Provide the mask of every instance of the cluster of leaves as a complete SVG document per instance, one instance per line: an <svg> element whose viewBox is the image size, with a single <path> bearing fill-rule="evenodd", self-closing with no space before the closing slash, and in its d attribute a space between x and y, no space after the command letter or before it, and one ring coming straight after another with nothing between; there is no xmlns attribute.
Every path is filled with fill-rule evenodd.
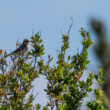
<svg viewBox="0 0 110 110"><path fill-rule="evenodd" d="M87 101L87 105L89 109L90 110L104 110L104 107L102 101L103 91L99 88L95 89L94 88L95 100L92 100L88 102ZM99 85L102 85L104 80L103 76L103 72L101 68L99 71L99 75L94 75L94 77Z"/></svg>
<svg viewBox="0 0 110 110"><path fill-rule="evenodd" d="M81 53L79 54L78 52L76 55L72 56L65 57L66 53L66 51L69 47L69 36L65 34L62 35L62 43L61 50L58 55L58 59L55 65L52 66L54 67L50 67L49 65L52 61L49 54L49 58L48 63L46 66L47 67L43 73L47 79L48 81L48 85L46 91L50 101L47 106L50 106L51 110L53 110L54 107L58 109L56 110L76 110L80 109L81 103L82 105L82 101L86 96L87 98L88 93L92 91L91 85L93 84L93 78L95 78L96 74L95 76L90 72L86 81L82 80L82 75L84 74L84 70L88 69L87 68L87 64L89 63L88 58L88 52L87 50L93 42L91 41L89 32L87 32L82 28L81 27L80 34L82 35L83 39L82 43L83 47L83 49Z"/></svg>
<svg viewBox="0 0 110 110"><path fill-rule="evenodd" d="M99 82L101 81L102 73L102 71L100 75L100 76L94 74L90 72L87 79L83 80L82 81L84 72L87 68L87 64L89 63L88 56L88 52L87 50L93 42L91 41L90 37L89 32L87 32L82 28L81 27L80 33L83 39L82 44L83 48L81 52L82 53L78 53L75 55L66 57L66 52L69 47L69 34L63 34L62 37L62 44L60 52L58 54L58 58L55 64L51 66L53 59L49 54L48 59L49 60L45 63L43 58L42 60L42 56L44 53L44 47L42 43L42 39L40 37L40 33L38 33L31 37L32 49L27 54L25 58L20 57L12 56L9 62L4 57L5 52L0 51L0 73L1 71L0 78L0 109L2 110L6 110L10 109L15 110L29 110L33 109L40 110L40 109L45 110L54 110L52 109L61 110L79 110L83 102L83 99L88 96L88 93L92 91L91 85L93 84L93 78L97 78L95 79ZM32 103L33 102L35 97L34 96L32 92L26 99L26 94L33 88L32 83L39 75L44 75L48 82L47 87L48 88L44 90L48 94L49 101L45 107L41 108L41 105L38 104L37 103L35 107ZM98 90L94 90L97 95L96 102L92 101L88 102L87 105L89 109L94 110L103 110L103 107L101 101L97 101L99 98ZM100 109L97 107L101 106Z"/></svg>
<svg viewBox="0 0 110 110"><path fill-rule="evenodd" d="M33 103L34 98L35 98L32 93L26 99L26 95L33 87L32 83L38 76L38 72L34 67L34 66L36 63L34 59L32 58L36 57L35 55L37 54L37 57L41 57L42 54L43 56L43 51L44 49L42 43L42 39L40 39L40 36L38 32L34 37L31 37L32 46L34 47L30 53L29 51L25 57L26 58L21 57L11 56L9 61L4 57L6 53L7 52L3 53L2 49L0 52L0 110L10 110L8 109L17 110L29 110L33 108L34 107L32 103ZM34 57L29 57L29 55L32 56ZM36 50L38 49L39 51Z"/></svg>

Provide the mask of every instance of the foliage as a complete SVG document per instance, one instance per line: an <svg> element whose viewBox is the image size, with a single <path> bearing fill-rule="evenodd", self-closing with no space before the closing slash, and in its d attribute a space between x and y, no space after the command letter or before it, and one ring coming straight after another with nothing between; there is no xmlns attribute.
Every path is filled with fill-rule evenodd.
<svg viewBox="0 0 110 110"><path fill-rule="evenodd" d="M88 102L87 101L87 105L89 109L90 110L103 110L104 109L102 101L102 98L101 98L103 94L102 90L100 89L94 89L94 93L96 97L95 98L97 99L93 100L92 100ZM94 75L95 78L98 83L98 84L102 84L104 80L102 75L103 75L102 69L99 70L99 75ZM99 77L98 78L98 76L99 76Z"/></svg>
<svg viewBox="0 0 110 110"><path fill-rule="evenodd" d="M69 47L70 47L69 42L69 34L63 34L62 37L62 44L60 52L58 54L58 58L55 64L52 65L53 58L49 55L48 57L48 61L46 63L42 56L44 53L44 45L42 44L42 40L40 37L40 33L38 33L31 37L31 42L32 48L27 54L25 57L26 58L22 57L11 56L9 62L5 57L4 59L4 54L6 54L6 52L0 51L0 68L1 72L0 77L0 109L3 110L10 110L8 109L17 110L29 110L33 109L38 110L42 109L43 110L54 110L52 109L61 110L79 110L83 102L83 99L88 96L88 92L89 93L93 90L91 86L93 84L93 80L95 77L98 82L102 82L102 71L100 75L94 75L94 74L90 72L89 74L87 73L88 78L84 80L83 79L84 72L87 68L87 64L89 63L88 56L88 49L93 42L91 40L89 32L87 32L82 28L81 27L80 33L83 39L82 44L83 48L81 53L78 53L72 56L67 56L66 58L66 52ZM35 79L39 77L39 75L44 75L48 82L47 87L48 88L44 90L48 94L49 101L46 106L42 107L41 105L36 103L35 107L32 102L34 101L35 97L32 93L27 96L29 97L26 97L29 91L33 89L32 83ZM87 105L90 110L100 110L98 109L103 110L103 107L101 101L98 97L99 96L98 91L99 90L95 90L96 96L96 101L88 102Z"/></svg>
<svg viewBox="0 0 110 110"><path fill-rule="evenodd" d="M95 45L94 50L96 56L100 64L102 64L99 66L103 69L104 75L103 75L105 80L103 84L103 85L100 86L100 87L103 92L102 101L103 99L103 104L105 108L110 109L110 84L109 86L110 82L110 59L109 61L110 57L110 53L109 48L110 50L110 44L109 46L108 40L109 36L108 36L106 27L104 23L105 22L98 19L91 19L90 25L93 32L95 33L97 41Z"/></svg>

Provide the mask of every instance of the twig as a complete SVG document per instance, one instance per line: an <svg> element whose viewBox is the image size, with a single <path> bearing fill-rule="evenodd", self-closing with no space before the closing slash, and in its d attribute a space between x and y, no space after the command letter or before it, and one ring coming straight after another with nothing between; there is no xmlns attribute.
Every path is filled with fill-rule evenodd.
<svg viewBox="0 0 110 110"><path fill-rule="evenodd" d="M35 58L34 68L34 70L36 65L37 59L37 55L36 53Z"/></svg>
<svg viewBox="0 0 110 110"><path fill-rule="evenodd" d="M73 18L71 16L71 22L68 32L68 36L69 36L71 29L73 25Z"/></svg>

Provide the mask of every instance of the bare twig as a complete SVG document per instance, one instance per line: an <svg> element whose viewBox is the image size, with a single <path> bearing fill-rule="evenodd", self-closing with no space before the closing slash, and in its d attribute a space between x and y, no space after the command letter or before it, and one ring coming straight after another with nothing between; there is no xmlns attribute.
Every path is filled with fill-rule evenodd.
<svg viewBox="0 0 110 110"><path fill-rule="evenodd" d="M73 25L73 18L71 16L71 23L69 27L68 34L67 32L68 36L69 36L71 29Z"/></svg>
<svg viewBox="0 0 110 110"><path fill-rule="evenodd" d="M35 58L34 68L34 70L36 65L37 59L37 55L36 53Z"/></svg>

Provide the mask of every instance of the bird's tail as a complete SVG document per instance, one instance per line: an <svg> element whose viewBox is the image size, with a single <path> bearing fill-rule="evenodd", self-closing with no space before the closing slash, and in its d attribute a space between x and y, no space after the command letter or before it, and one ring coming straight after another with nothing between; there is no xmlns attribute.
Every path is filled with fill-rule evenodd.
<svg viewBox="0 0 110 110"><path fill-rule="evenodd" d="M8 54L4 56L5 58L11 55L12 54Z"/></svg>

